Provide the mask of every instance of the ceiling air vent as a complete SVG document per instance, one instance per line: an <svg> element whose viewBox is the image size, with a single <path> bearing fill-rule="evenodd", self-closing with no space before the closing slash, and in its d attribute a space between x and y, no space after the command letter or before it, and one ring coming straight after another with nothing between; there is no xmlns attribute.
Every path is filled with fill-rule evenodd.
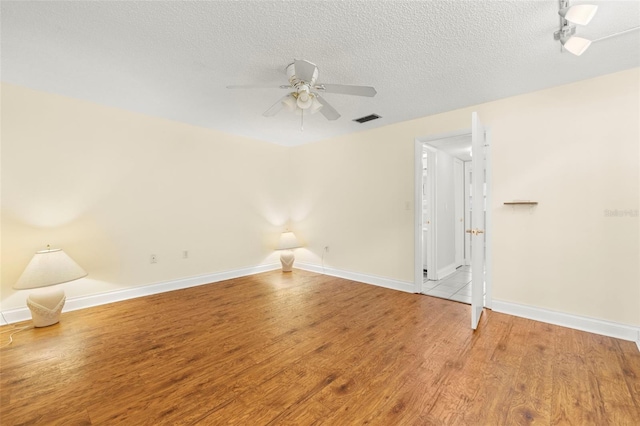
<svg viewBox="0 0 640 426"><path fill-rule="evenodd" d="M375 114L371 114L371 115L366 116L356 119L352 120L354 121L362 124L363 123L373 120L381 118L379 115Z"/></svg>

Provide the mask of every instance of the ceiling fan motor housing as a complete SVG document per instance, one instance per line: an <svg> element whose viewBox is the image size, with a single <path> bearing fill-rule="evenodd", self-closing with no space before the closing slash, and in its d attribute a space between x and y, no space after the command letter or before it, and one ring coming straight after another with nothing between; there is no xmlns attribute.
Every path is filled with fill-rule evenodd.
<svg viewBox="0 0 640 426"><path fill-rule="evenodd" d="M305 85L309 87L313 87L318 77L318 69L316 65L308 61L304 61L313 66L314 70L312 76L311 81L305 81L301 79L297 76L295 66L295 62L288 65L286 70L289 81L291 85L297 89L301 85Z"/></svg>

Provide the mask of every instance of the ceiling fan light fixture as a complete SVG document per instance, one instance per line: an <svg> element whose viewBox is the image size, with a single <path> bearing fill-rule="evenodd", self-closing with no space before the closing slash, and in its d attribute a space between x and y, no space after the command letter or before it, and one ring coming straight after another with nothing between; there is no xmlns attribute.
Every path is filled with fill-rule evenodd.
<svg viewBox="0 0 640 426"><path fill-rule="evenodd" d="M312 114L313 114L319 111L323 106L314 95L312 99L312 104L308 111Z"/></svg>
<svg viewBox="0 0 640 426"><path fill-rule="evenodd" d="M591 21L595 14L599 6L593 5L574 5L576 6L565 7L560 9L559 12L560 16L561 16L568 21L580 25L587 25Z"/></svg>
<svg viewBox="0 0 640 426"><path fill-rule="evenodd" d="M302 109L307 109L311 107L313 103L313 99L311 95L307 86L302 86L298 91L297 101L296 102L298 107Z"/></svg>
<svg viewBox="0 0 640 426"><path fill-rule="evenodd" d="M588 49L592 42L589 40L579 37L574 36L562 42L563 47L569 52L577 56L581 55Z"/></svg>
<svg viewBox="0 0 640 426"><path fill-rule="evenodd" d="M285 109L291 112L295 111L297 105L296 104L296 99L293 94L289 94L289 96L288 96L282 100L282 104L284 105Z"/></svg>

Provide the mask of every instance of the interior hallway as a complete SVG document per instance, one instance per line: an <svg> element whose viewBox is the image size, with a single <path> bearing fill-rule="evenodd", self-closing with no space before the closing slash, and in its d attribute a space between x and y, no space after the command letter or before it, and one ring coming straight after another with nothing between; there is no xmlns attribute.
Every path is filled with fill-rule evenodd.
<svg viewBox="0 0 640 426"><path fill-rule="evenodd" d="M427 279L425 273L422 289L423 294L464 303L471 304L471 283L472 277L471 270L471 266L460 266L454 273L449 275L438 281L431 281Z"/></svg>

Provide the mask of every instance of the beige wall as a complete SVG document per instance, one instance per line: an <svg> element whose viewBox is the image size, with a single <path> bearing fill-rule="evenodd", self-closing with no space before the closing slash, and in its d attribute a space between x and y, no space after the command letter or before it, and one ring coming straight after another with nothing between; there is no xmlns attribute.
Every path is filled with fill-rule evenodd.
<svg viewBox="0 0 640 426"><path fill-rule="evenodd" d="M283 181L286 175L286 148L244 138L9 85L2 85L2 236L2 310L25 306L25 292L15 292L11 288L34 253L48 244L62 248L89 272L89 277L64 285L69 298L153 283L276 262L273 248L288 217ZM152 252L158 256L158 264L149 264ZM189 250L190 258L182 259L182 250Z"/></svg>
<svg viewBox="0 0 640 426"><path fill-rule="evenodd" d="M331 247L325 258L325 264L334 268L406 281L413 281L413 147L415 138L470 128L470 111L478 111L485 125L491 129L494 227L493 291L494 299L640 326L639 217L605 217L605 210L639 210L640 70L634 69L603 77L397 124L299 147L292 149L291 158L296 184L291 215L299 232L308 242L307 251L297 256L300 261L318 263L324 246ZM514 199L531 199L540 203L536 208L506 207L501 203Z"/></svg>
<svg viewBox="0 0 640 426"><path fill-rule="evenodd" d="M411 280L413 268L413 157L413 139L404 140L395 133L396 126L388 126L373 132L365 132L291 149L292 174L296 177L292 191L292 220L301 238L307 241L306 251L296 254L300 261L319 264L323 247L329 245L329 251L325 257L325 264L334 268L407 281Z"/></svg>
<svg viewBox="0 0 640 426"><path fill-rule="evenodd" d="M640 261L639 216L607 217L606 210L631 210L638 214L640 190L637 177L640 172L640 164L637 160L640 147L640 69L629 71L519 97L502 103L492 112L495 142L494 193L495 249L494 270L496 298L640 326L640 277L637 266ZM541 203L532 211L502 207L497 203L514 198L531 198Z"/></svg>
<svg viewBox="0 0 640 426"><path fill-rule="evenodd" d="M640 68L624 72L289 149L207 130L5 85L2 94L2 309L24 306L24 298L10 289L34 251L48 243L62 247L91 273L89 278L68 284L67 294L77 296L276 261L271 248L287 218L306 247L297 251L297 261L320 264L323 246L330 246L324 262L334 268L409 282L413 280L413 148L415 138L470 128L470 112L476 110L492 132L494 245L494 299L640 326L639 217L605 217L605 210L639 210ZM502 202L513 199L533 199L540 203L535 209L504 207ZM158 254L158 265L149 265L149 254ZM191 251L191 260L180 259L183 248ZM292 187L285 192L287 179Z"/></svg>

